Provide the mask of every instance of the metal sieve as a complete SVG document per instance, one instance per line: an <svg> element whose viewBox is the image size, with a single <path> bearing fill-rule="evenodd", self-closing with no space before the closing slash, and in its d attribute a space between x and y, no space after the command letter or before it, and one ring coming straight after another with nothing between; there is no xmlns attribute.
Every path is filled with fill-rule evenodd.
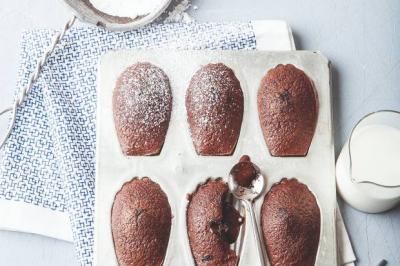
<svg viewBox="0 0 400 266"><path fill-rule="evenodd" d="M171 0L158 0L159 2L157 6L154 10L147 14L142 15L132 18L131 17L115 16L107 14L97 9L93 5L89 0L64 0L64 1L74 14L77 17L82 21L99 26L115 31L123 31L135 29L150 23L160 16L165 9L169 6Z"/></svg>

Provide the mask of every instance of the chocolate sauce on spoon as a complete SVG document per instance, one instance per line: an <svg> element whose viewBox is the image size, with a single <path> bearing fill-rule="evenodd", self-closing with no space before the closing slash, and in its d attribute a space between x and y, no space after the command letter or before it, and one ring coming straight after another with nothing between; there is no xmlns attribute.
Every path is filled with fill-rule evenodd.
<svg viewBox="0 0 400 266"><path fill-rule="evenodd" d="M240 158L239 163L238 163L233 167L230 173L239 186L249 188L253 185L252 184L253 180L259 175L259 170L251 161L249 156L248 155L244 155Z"/></svg>

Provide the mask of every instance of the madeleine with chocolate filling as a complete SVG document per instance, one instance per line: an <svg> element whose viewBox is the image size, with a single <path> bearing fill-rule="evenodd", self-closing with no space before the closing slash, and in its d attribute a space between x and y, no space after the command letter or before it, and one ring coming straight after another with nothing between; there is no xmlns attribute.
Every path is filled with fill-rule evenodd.
<svg viewBox="0 0 400 266"><path fill-rule="evenodd" d="M308 187L294 179L289 179L284 178L278 183L273 185L265 197L262 205L261 214L261 223L265 246L271 266L285 265L286 266L313 266L315 262L319 244L321 219L320 216L320 210L315 197Z"/></svg>
<svg viewBox="0 0 400 266"><path fill-rule="evenodd" d="M234 250L230 249L230 244L236 242L243 219L238 212L232 205L232 196L229 192L228 185L220 179L215 180L210 180L199 186L195 192L189 196L189 203L187 209L187 227L190 246L195 263L199 266L233 266L237 265L239 259Z"/></svg>
<svg viewBox="0 0 400 266"><path fill-rule="evenodd" d="M122 151L126 155L155 155L159 154L164 143L169 124L172 106L172 95L169 80L163 70L149 63L136 63L125 70L118 79L116 85L113 95L113 112L116 131Z"/></svg>
<svg viewBox="0 0 400 266"><path fill-rule="evenodd" d="M117 260L120 266L137 266L162 265L164 260L170 235L172 214L168 199L166 195L158 184L147 178L140 179L134 178L133 180L124 184L119 192L116 194L112 208L111 219L112 233Z"/></svg>
<svg viewBox="0 0 400 266"><path fill-rule="evenodd" d="M216 64L209 64L199 69L192 78L186 96L186 106L191 136L196 152L200 155L232 155L239 137L243 114L243 93L239 82L232 69L221 63Z"/></svg>
<svg viewBox="0 0 400 266"><path fill-rule="evenodd" d="M308 76L301 70L290 64L286 65L279 65L269 71L262 80L258 92L258 109L260 122L265 141L272 156L306 156L313 137L316 126L318 114L318 109L317 94L312 82Z"/></svg>

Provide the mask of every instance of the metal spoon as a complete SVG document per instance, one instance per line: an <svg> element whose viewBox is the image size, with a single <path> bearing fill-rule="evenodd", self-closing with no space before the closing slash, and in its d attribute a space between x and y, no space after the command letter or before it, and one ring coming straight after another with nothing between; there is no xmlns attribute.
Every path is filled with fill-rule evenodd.
<svg viewBox="0 0 400 266"><path fill-rule="evenodd" d="M236 198L242 202L245 207L246 211L246 217L250 217L251 230L256 241L256 246L259 257L260 265L265 265L263 252L263 248L261 246L260 232L257 224L253 207L253 201L262 194L265 184L264 176L261 174L260 170L256 165L249 161L241 161L233 167L229 174L228 183L229 188L232 193ZM251 183L249 187L240 186L234 177L237 172L233 170L238 167L243 166L243 164L250 164L255 169L256 174Z"/></svg>

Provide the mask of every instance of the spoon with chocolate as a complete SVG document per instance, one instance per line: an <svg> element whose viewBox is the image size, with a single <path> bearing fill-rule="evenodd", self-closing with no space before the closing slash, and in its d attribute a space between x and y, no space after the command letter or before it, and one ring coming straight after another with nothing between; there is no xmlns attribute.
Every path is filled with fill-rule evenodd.
<svg viewBox="0 0 400 266"><path fill-rule="evenodd" d="M256 246L256 250L258 254L260 265L265 265L264 260L263 252L259 231L254 212L253 205L254 200L261 195L264 189L265 183L264 177L261 173L259 167L251 162L250 157L246 155L243 155L237 164L234 165L229 174L228 183L229 188L234 196L241 201L244 206L246 210L246 217L250 217L249 218L251 225L251 230L254 237Z"/></svg>

